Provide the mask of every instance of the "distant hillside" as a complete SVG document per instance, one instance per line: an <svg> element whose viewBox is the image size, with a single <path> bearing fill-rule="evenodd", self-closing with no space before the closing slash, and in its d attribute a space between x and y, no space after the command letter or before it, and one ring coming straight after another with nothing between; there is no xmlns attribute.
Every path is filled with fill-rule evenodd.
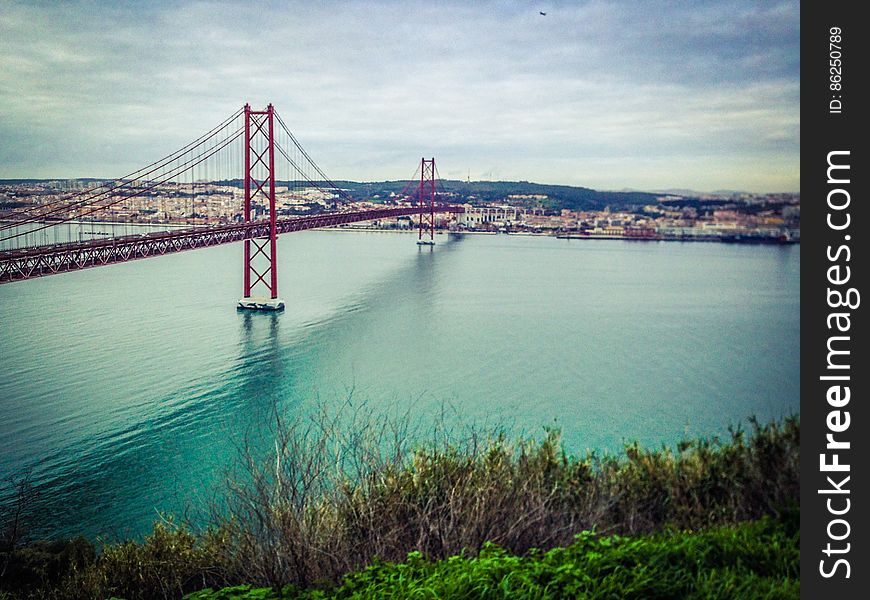
<svg viewBox="0 0 870 600"><path fill-rule="evenodd" d="M516 182L502 181L478 181L440 180L438 191L456 195L464 201L469 201L473 204L479 202L500 202L513 195L546 195L546 200L532 199L512 199L511 203L529 206L538 206L557 211L562 209L581 210L599 210L609 207L613 210L637 209L645 205L656 203L657 194L642 192L605 192L582 187L533 183L525 181ZM399 193L407 186L408 181L393 181L360 183L347 181L336 181L336 185L348 189L355 198L387 197L392 193Z"/></svg>
<svg viewBox="0 0 870 600"><path fill-rule="evenodd" d="M581 210L600 210L608 207L612 210L637 210L646 205L656 203L657 194L637 191L599 191L588 188L563 185L543 184L528 182L439 180L437 191L455 195L453 201L476 203L503 202L510 196L546 196L546 199L526 198L511 199L511 204L545 208L549 210L558 211L562 209ZM348 191L350 196L357 200L386 199L392 194L400 194L410 182L406 180L374 182L360 182L340 180L332 183ZM0 179L0 185L17 185L59 181L50 179ZM219 184L241 186L241 179L214 182ZM90 178L78 178L78 182L89 183L102 180ZM318 187L329 188L328 183L314 182ZM287 181L279 181L278 185L286 185ZM415 188L416 182L412 182L411 189Z"/></svg>
<svg viewBox="0 0 870 600"><path fill-rule="evenodd" d="M69 182L73 181L83 183L94 183L98 182L109 181L111 178L27 178L21 179L0 179L0 185L16 185L33 184L53 182Z"/></svg>

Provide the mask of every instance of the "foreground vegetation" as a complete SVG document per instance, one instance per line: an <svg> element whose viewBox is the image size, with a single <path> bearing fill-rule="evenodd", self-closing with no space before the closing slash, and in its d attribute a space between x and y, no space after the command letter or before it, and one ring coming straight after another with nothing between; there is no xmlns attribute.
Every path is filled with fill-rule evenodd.
<svg viewBox="0 0 870 600"><path fill-rule="evenodd" d="M383 595L437 597L454 593L466 597L550 597L585 593L601 597L740 597L793 597L797 589L797 532L785 507L796 506L799 495L799 419L763 425L753 422L750 433L735 428L726 439L685 441L673 449L648 450L631 444L621 456L570 456L554 431L542 439L511 441L502 433L438 428L425 445L411 446L409 440L424 439L404 420L345 413L284 422L276 416L273 452L263 460L244 450L239 472L228 480L228 501L215 511L213 527L199 533L165 520L144 541L105 545L98 555L84 539L61 544L0 545L0 588L11 598L177 598L197 590L242 585L286 591L293 597L375 597ZM200 598L243 597L238 590ZM265 597L262 589L249 596Z"/></svg>
<svg viewBox="0 0 870 600"><path fill-rule="evenodd" d="M616 536L598 537L588 532L578 535L570 546L544 552L533 551L524 557L514 556L495 545L486 544L477 557L454 556L442 561L428 561L418 552L411 553L403 563L379 563L345 577L340 586L325 590L301 590L294 586L286 586L280 595L269 588L254 588L246 585L215 591L208 589L187 596L187 600L284 599L447 598L525 599L564 598L799 598L799 535L797 518L786 518L776 522L766 517L758 521L716 528L698 533L672 531L633 538Z"/></svg>

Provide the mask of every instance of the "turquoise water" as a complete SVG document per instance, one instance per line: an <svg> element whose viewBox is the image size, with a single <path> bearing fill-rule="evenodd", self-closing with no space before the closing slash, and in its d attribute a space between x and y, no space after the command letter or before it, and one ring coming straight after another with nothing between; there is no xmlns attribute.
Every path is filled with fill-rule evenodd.
<svg viewBox="0 0 870 600"><path fill-rule="evenodd" d="M799 247L567 240L526 236L441 235L434 249L417 247L409 234L309 231L279 238L279 293L288 308L281 314L242 314L234 309L241 292L241 245L234 244L0 286L0 476L30 469L38 493L32 531L42 535L135 535L149 529L159 510L178 512L211 498L245 433L259 429L274 402L294 412L311 400L338 401L350 395L375 407L408 408L418 419L431 419L447 404L470 422L501 422L534 434L555 423L574 452L590 448L617 451L627 439L656 446L685 436L719 434L753 414L764 420L799 412Z"/></svg>

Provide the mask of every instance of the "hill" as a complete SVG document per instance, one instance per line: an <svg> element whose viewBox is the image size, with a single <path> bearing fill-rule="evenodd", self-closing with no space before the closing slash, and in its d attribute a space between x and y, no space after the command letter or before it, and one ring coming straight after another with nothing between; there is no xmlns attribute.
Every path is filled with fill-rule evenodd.
<svg viewBox="0 0 870 600"><path fill-rule="evenodd" d="M440 180L438 191L472 203L502 202L512 195L511 204L545 208L557 211L562 209L581 210L601 210L608 207L612 210L637 210L643 206L657 203L657 195L653 193L632 191L624 192L598 191L591 188L529 182ZM335 184L346 189L356 198L367 199L377 196L384 198L400 193L409 184L407 180L372 182L361 183L349 181L339 181ZM546 198L537 198L533 196L546 196ZM528 196L523 198L516 196Z"/></svg>

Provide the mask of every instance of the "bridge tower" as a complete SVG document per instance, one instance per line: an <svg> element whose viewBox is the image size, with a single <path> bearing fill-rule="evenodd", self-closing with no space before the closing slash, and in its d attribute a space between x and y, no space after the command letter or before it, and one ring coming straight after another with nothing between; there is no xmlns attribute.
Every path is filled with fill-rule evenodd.
<svg viewBox="0 0 870 600"><path fill-rule="evenodd" d="M247 232L244 241L244 295L238 304L238 309L271 310L284 310L284 303L278 298L277 275L277 254L275 162L274 115L273 105L269 104L265 111L255 111L246 103L244 110L245 115L244 184L244 223L251 223L252 204L256 201L263 205L268 199L269 215L268 235L254 237L251 230ZM261 293L251 296L254 289Z"/></svg>
<svg viewBox="0 0 870 600"><path fill-rule="evenodd" d="M419 222L418 245L435 245L434 234L435 220L434 215L435 193L435 161L434 157L430 160L421 158L421 177L418 192L419 202L419 206L424 207L428 205L428 213L422 210L419 215Z"/></svg>

